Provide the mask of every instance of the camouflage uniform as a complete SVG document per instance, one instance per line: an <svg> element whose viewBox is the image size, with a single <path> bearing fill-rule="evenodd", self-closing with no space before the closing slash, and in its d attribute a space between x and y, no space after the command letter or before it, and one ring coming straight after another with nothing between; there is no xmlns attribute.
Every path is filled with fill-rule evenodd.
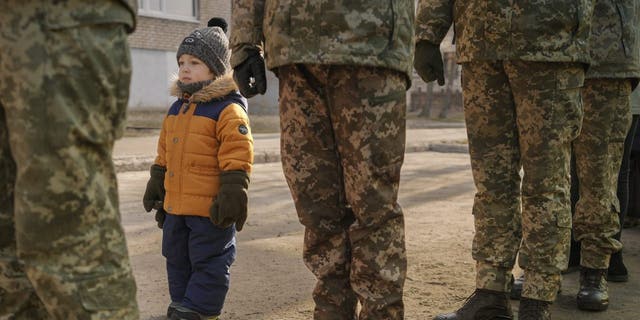
<svg viewBox="0 0 640 320"><path fill-rule="evenodd" d="M245 60L247 50L263 47L268 67L276 71L280 81L281 148L283 169L291 191L301 223L305 226L304 262L318 280L313 296L316 304L314 319L400 319L404 318L403 287L406 276L406 261L403 214L397 199L400 171L403 160L405 136L405 93L412 70L414 3L410 1L328 1L310 0L278 1L264 1L237 0L232 2L232 66ZM362 306L360 314L355 314L358 300Z"/></svg>
<svg viewBox="0 0 640 320"><path fill-rule="evenodd" d="M569 175L570 143L578 134L582 117L580 90L584 80L583 64L589 61L587 43L592 7L590 0L568 1L512 1L508 0L480 1L421 0L418 5L416 32L418 39L440 44L452 22L455 28L458 63L462 63L462 82L465 114L473 175L477 190L473 208L476 232L473 242L472 254L477 263L476 288L507 292L516 255L520 253L519 265L525 270L524 297L544 301L554 301L561 281L560 271L566 267L571 223L569 203ZM524 177L519 176L520 169L524 170Z"/></svg>
<svg viewBox="0 0 640 320"><path fill-rule="evenodd" d="M121 135L128 98L130 75L129 53L126 34L134 29L136 2L66 0L62 1L26 1L8 0L0 2L0 278L0 316L20 319L138 319L134 283L119 213L115 172L111 160L113 141Z"/></svg>
<svg viewBox="0 0 640 320"><path fill-rule="evenodd" d="M613 1L609 0L596 0L590 43L592 62L587 74L583 91L584 111L583 127L579 136L573 143L573 150L576 161L576 169L579 188L579 199L576 205L573 226L575 239L581 243L581 266L596 269L606 269L609 265L609 255L621 249L621 243L614 237L620 228L618 216L620 209L616 193L618 176L623 153L623 146L631 120L630 107L631 82L640 77L640 57L639 18L640 10L636 0Z"/></svg>

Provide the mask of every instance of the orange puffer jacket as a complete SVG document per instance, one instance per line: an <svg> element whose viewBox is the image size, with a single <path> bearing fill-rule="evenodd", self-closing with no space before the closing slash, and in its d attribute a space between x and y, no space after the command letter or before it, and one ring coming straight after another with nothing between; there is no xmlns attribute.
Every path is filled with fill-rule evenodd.
<svg viewBox="0 0 640 320"><path fill-rule="evenodd" d="M167 193L164 200L164 209L171 214L209 217L209 209L219 189L219 176L222 171L241 170L250 173L253 161L253 140L249 127L249 121L246 109L247 104L246 99L239 94L231 74L227 74L190 96L182 93L175 83L172 89L172 94L180 98L173 104L164 120L158 144L158 155L154 163L167 168L164 184Z"/></svg>

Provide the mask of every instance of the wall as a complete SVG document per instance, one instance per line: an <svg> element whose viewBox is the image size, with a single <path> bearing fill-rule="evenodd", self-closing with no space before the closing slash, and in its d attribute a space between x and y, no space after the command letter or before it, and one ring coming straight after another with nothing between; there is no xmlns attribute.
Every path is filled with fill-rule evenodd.
<svg viewBox="0 0 640 320"><path fill-rule="evenodd" d="M205 26L208 20L215 16L225 18L231 25L231 0L200 0L198 10L198 21L176 20L146 16L138 16L138 28L129 38L132 54L133 73L131 88L130 108L165 108L173 99L168 93L171 78L177 71L177 65L175 59L177 48L182 39L197 27ZM268 84L266 94L249 99L250 112L264 114L276 114L278 99L278 81L272 72L267 71ZM445 89L452 91L458 94L460 90L459 71L458 66L458 74L453 78L447 78L447 87L432 86L432 92L438 93ZM429 91L427 86L414 71L412 88L407 93L408 105L411 105L411 93L419 90L423 92ZM451 57L456 48L452 45L454 33L450 32L442 43L441 47L443 55Z"/></svg>
<svg viewBox="0 0 640 320"><path fill-rule="evenodd" d="M172 81L173 75L177 73L176 51L183 38L192 32L196 28L205 26L209 19L215 16L225 18L230 25L231 2L218 0L200 0L198 10L198 20L183 19L179 20L169 19L163 17L138 15L138 22L136 31L128 37L131 49L132 65L132 76L129 105L130 108L166 108L175 99L169 95L169 87Z"/></svg>

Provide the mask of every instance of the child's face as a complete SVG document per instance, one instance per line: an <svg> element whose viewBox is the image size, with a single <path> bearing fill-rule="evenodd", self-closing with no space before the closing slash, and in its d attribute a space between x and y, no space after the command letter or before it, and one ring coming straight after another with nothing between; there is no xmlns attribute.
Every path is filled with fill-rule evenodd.
<svg viewBox="0 0 640 320"><path fill-rule="evenodd" d="M183 83L189 84L202 81L211 80L214 78L214 74L212 72L203 61L194 56L188 54L184 54L179 57L178 63L179 67L179 80Z"/></svg>

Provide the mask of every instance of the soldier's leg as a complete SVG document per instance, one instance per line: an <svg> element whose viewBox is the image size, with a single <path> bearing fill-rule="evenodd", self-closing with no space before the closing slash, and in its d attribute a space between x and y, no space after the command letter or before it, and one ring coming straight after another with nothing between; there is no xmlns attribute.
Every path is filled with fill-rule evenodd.
<svg viewBox="0 0 640 320"><path fill-rule="evenodd" d="M516 121L515 107L510 87L501 63L475 62L463 64L462 83L464 98L464 109L472 171L477 191L475 195L473 209L475 228L476 232L473 240L472 253L477 265L476 288L504 292L508 292L511 279L511 270L514 265L521 237L520 214L520 159Z"/></svg>
<svg viewBox="0 0 640 320"><path fill-rule="evenodd" d="M16 168L9 145L9 133L7 129L7 120L2 103L0 101L0 318L12 315L14 319L47 319L48 315L44 306L37 296L24 271L24 264L17 258L14 222L14 188L16 172Z"/></svg>
<svg viewBox="0 0 640 320"><path fill-rule="evenodd" d="M624 140L631 120L629 101L631 87L628 79L587 79L582 93L584 105L584 119L581 133L573 143L577 166L577 171L580 183L580 197L577 204L573 224L576 240L581 242L581 266L594 269L607 269L610 255L621 249L622 244L613 237L619 230L619 205L616 194L618 175L622 158Z"/></svg>
<svg viewBox="0 0 640 320"><path fill-rule="evenodd" d="M326 83L326 71L323 67L313 66L285 66L278 70L280 90L281 151L283 170L293 198L300 221L305 227L303 258L306 265L316 276L317 282L313 295L316 305L313 318L319 319L352 320L355 316L356 298L349 282L351 251L346 230L353 221L352 213L346 205L344 194L343 179L325 96L321 93Z"/></svg>
<svg viewBox="0 0 640 320"><path fill-rule="evenodd" d="M624 142L622 159L618 176L617 190L616 192L619 204L620 204L619 221L621 227L614 237L616 240L621 241L621 233L628 210L629 206L631 161L630 156L635 133L637 126L638 116L633 114L630 127ZM607 280L614 282L624 282L628 281L628 271L623 260L623 250L619 250L611 255L609 266L607 273Z"/></svg>
<svg viewBox="0 0 640 320"><path fill-rule="evenodd" d="M569 173L571 141L579 134L582 117L580 91L584 78L584 70L580 64L515 61L505 63L514 95L516 105L521 157L524 173L522 185L522 228L523 238L518 262L525 272L525 281L522 294L524 298L549 302L554 301L561 282L560 271L566 268L571 226Z"/></svg>
<svg viewBox="0 0 640 320"><path fill-rule="evenodd" d="M631 147L633 143L635 132L638 126L638 115L632 115L631 125L624 142L621 166L618 176L617 195L620 206L620 211L619 218L621 227L624 223L624 219L626 218L629 206L630 192L631 153ZM615 238L620 241L621 235L621 230L616 234Z"/></svg>
<svg viewBox="0 0 640 320"><path fill-rule="evenodd" d="M27 275L50 314L56 319L138 319L134 283L119 213L115 172L111 159L112 148L125 114L130 76L129 52L123 24L82 25L58 29L49 29L43 17L47 12L34 11L33 17L22 11L2 20L2 47L8 58L2 61L3 86L1 91L6 113L12 115L8 124L11 148L17 167L15 190L15 221L18 257L24 262ZM11 29L13 25L23 27Z"/></svg>
<svg viewBox="0 0 640 320"><path fill-rule="evenodd" d="M401 167L403 162L405 141L406 79L402 73L384 68L333 66L329 75L328 106L335 133L344 174L344 181L347 200L354 213L355 221L348 231L351 244L351 286L357 294L362 306L359 319L404 319L403 290L407 265L406 257L403 214L397 199Z"/></svg>

